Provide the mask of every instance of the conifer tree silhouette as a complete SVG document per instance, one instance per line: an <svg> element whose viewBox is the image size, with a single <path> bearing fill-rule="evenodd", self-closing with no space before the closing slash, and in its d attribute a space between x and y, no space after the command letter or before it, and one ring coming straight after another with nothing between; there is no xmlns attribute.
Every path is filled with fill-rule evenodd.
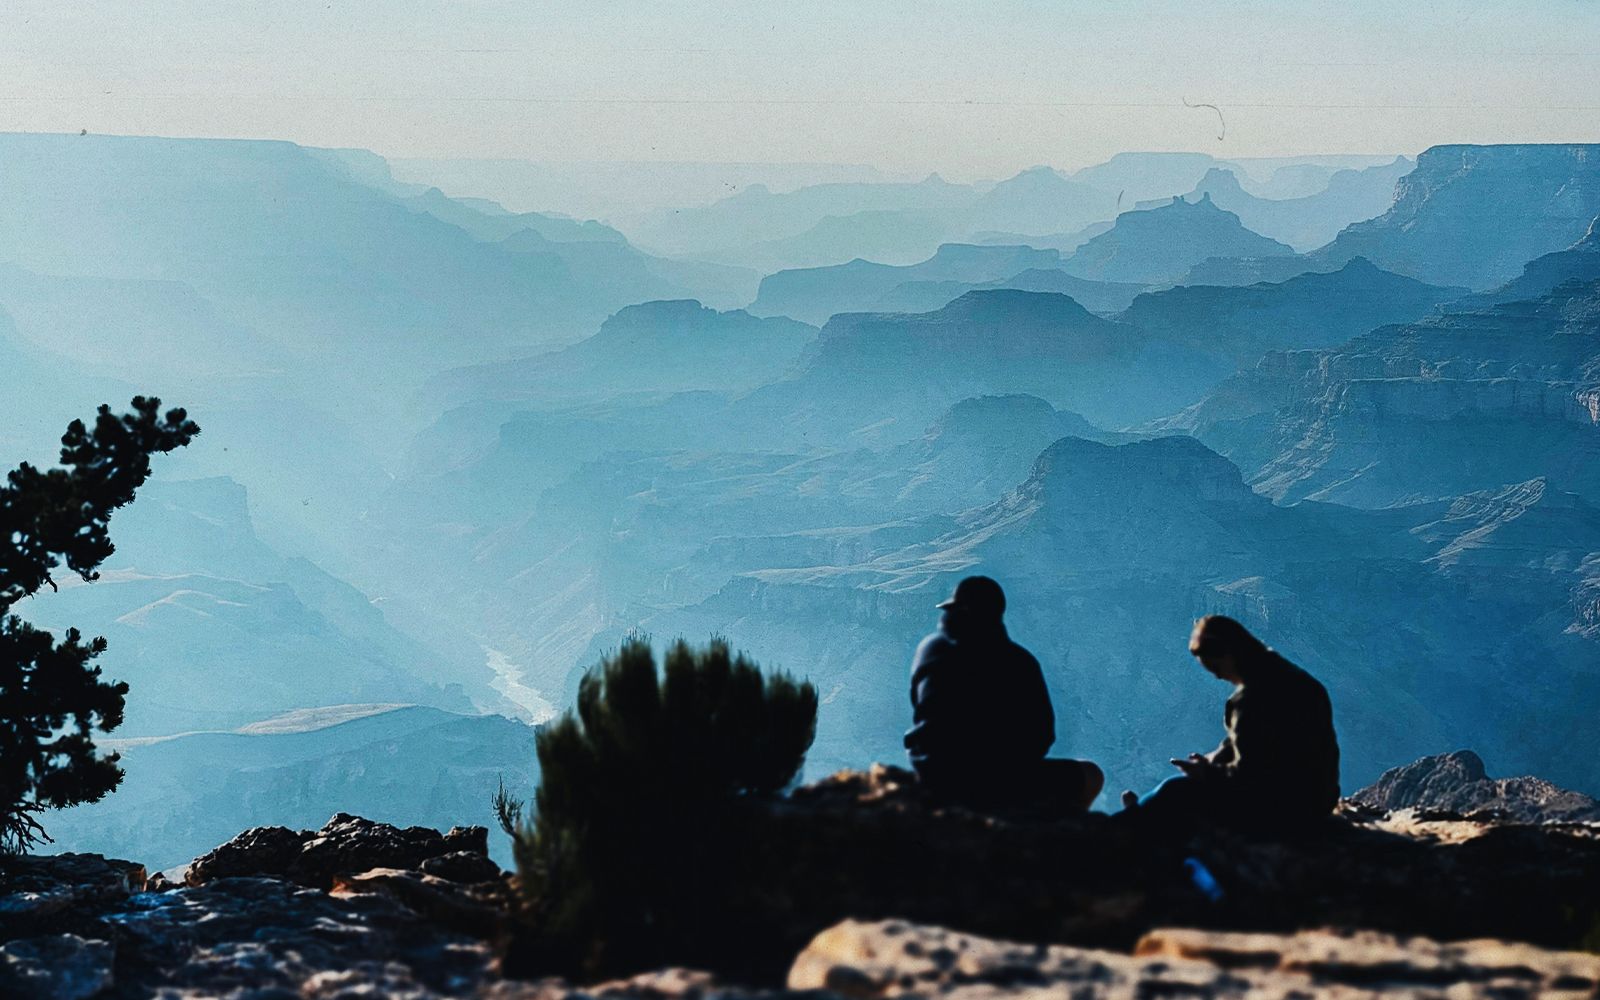
<svg viewBox="0 0 1600 1000"><path fill-rule="evenodd" d="M104 638L86 639L73 627L59 639L9 613L15 604L46 586L57 587L52 574L62 567L88 582L97 578L96 568L115 551L109 537L109 517L130 501L149 476L151 456L187 445L200 430L181 408L160 414L158 398L134 397L131 412L118 416L102 404L91 428L75 419L63 435L58 468L42 470L25 463L9 473L0 491L0 852L21 852L49 839L37 817L42 811L100 800L121 782L117 754L99 755L93 741L93 731L110 732L122 722L127 684L106 681L92 661L107 647Z"/></svg>

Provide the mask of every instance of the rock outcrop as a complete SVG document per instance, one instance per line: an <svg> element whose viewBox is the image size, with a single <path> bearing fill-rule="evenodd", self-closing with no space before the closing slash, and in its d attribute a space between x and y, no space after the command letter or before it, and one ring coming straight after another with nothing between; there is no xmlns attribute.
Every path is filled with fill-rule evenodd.
<svg viewBox="0 0 1600 1000"><path fill-rule="evenodd" d="M248 830L191 863L184 876L187 886L200 886L222 878L245 876L281 877L302 886L329 889L338 875L380 868L417 868L455 882L485 882L500 878L500 869L488 857L487 829L483 827L456 827L443 834L424 827L397 828L340 812L318 831L293 831L283 827L264 827Z"/></svg>
<svg viewBox="0 0 1600 1000"><path fill-rule="evenodd" d="M1449 815L1473 818L1505 818L1521 823L1600 822L1600 801L1583 794L1562 789L1540 778L1528 776L1496 779L1490 778L1480 757L1468 749L1426 758L1385 772L1374 784L1355 793L1351 798L1362 805L1389 812L1412 808L1424 815Z"/></svg>
<svg viewBox="0 0 1600 1000"><path fill-rule="evenodd" d="M480 827L440 832L420 828L400 829L341 814L315 833L266 827L246 832L191 866L186 886L178 887L135 864L79 854L0 859L0 996L84 1000L92 997L333 996L363 995L429 997L469 993L491 980L492 938L510 902L510 883L486 855L486 831Z"/></svg>

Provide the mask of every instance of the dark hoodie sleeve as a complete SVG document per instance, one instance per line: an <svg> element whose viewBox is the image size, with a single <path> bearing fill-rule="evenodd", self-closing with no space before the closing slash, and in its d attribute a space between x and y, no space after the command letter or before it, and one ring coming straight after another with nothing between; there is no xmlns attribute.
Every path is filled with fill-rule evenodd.
<svg viewBox="0 0 1600 1000"><path fill-rule="evenodd" d="M1273 780L1293 771L1295 764L1295 732L1309 722L1296 711L1297 706L1273 685L1259 683L1254 685L1247 684L1235 697L1229 721L1229 745L1233 751L1225 767L1235 778L1253 782Z"/></svg>
<svg viewBox="0 0 1600 1000"><path fill-rule="evenodd" d="M919 646L913 662L910 695L913 712L913 725L904 738L904 744L914 757L925 756L933 752L944 738L944 734L951 725L950 713L958 707L949 703L952 697L947 667L953 651L949 640L939 635L928 636Z"/></svg>
<svg viewBox="0 0 1600 1000"><path fill-rule="evenodd" d="M1224 713L1225 735L1219 746L1205 756L1214 764L1231 771L1236 759L1236 750L1234 744L1235 713L1241 694L1237 691L1228 700Z"/></svg>
<svg viewBox="0 0 1600 1000"><path fill-rule="evenodd" d="M1055 742L1055 717L1048 688L1041 666L1033 655L1025 652L1027 666L1028 688L1027 703L1033 706L1026 732L1028 742L1024 749L1029 754L1037 754L1041 759Z"/></svg>

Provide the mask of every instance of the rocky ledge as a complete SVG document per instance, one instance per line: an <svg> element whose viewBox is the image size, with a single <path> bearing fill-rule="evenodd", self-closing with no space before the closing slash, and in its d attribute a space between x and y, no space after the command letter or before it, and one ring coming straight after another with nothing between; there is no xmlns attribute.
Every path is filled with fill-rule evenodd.
<svg viewBox="0 0 1600 1000"><path fill-rule="evenodd" d="M1004 942L895 921L868 923L846 921L818 935L796 959L786 983L791 991L814 990L861 1000L935 995L953 1000L992 1000L1003 997L1186 997L1293 998L1373 995L1452 998L1593 997L1600 988L1600 955L1554 951L1489 939L1451 944L1365 932L1305 931L1290 936L1161 929L1144 936L1130 953Z"/></svg>
<svg viewBox="0 0 1600 1000"><path fill-rule="evenodd" d="M513 881L487 858L487 831L403 829L340 814L319 831L250 830L190 865L182 885L151 877L137 864L81 854L0 860L0 997L320 998L371 996L520 998L809 995L888 996L1270 996L1357 995L1376 990L1459 997L1600 992L1600 957L1577 952L1600 947L1600 825L1525 822L1503 807L1461 815L1410 808L1389 812L1348 800L1323 828L1287 840L1211 831L1179 840L1104 816L982 815L925 801L906 772L884 767L830 777L763 808L764 910L751 914L770 953L705 973L672 969L581 990L560 981L513 982L498 975L495 953L516 900ZM1395 776L1390 789L1465 787L1489 780L1460 759L1434 766L1436 778Z"/></svg>
<svg viewBox="0 0 1600 1000"><path fill-rule="evenodd" d="M78 1000L93 997L233 997L261 1000L295 997L459 995L483 987L493 958L490 943L511 900L510 879L488 858L485 828L458 828L445 833L419 828L402 829L340 813L318 832L259 827L244 833L190 865L183 885L147 876L143 866L93 855L0 858L0 995Z"/></svg>

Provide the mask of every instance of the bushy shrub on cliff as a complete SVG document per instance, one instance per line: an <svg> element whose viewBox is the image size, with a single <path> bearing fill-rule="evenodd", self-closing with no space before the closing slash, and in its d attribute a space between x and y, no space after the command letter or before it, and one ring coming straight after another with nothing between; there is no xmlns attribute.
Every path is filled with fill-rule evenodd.
<svg viewBox="0 0 1600 1000"><path fill-rule="evenodd" d="M150 474L150 456L184 446L200 431L181 408L159 414L159 399L135 397L129 414L118 416L102 405L91 429L74 420L61 440L60 467L42 471L26 463L11 471L0 491L0 852L23 851L49 838L36 818L42 811L98 800L117 786L123 776L116 755L98 755L91 733L112 731L122 720L127 684L106 682L92 662L106 647L103 637L85 641L78 629L68 629L60 640L8 613L17 602L56 582L51 575L60 565L89 582L97 577L96 568L114 551L108 532L110 513L130 502Z"/></svg>
<svg viewBox="0 0 1600 1000"><path fill-rule="evenodd" d="M679 641L668 650L660 672L648 641L633 638L591 672L580 685L576 709L542 729L536 741L541 777L531 821L524 823L504 801L501 817L514 832L517 865L527 893L526 922L507 947L506 967L513 974L553 972L614 973L652 966L667 956L684 963L712 947L724 954L745 931L739 916L758 887L741 878L754 848L742 834L751 801L776 794L793 781L815 736L816 689L782 674L767 675L720 639L699 650Z"/></svg>

